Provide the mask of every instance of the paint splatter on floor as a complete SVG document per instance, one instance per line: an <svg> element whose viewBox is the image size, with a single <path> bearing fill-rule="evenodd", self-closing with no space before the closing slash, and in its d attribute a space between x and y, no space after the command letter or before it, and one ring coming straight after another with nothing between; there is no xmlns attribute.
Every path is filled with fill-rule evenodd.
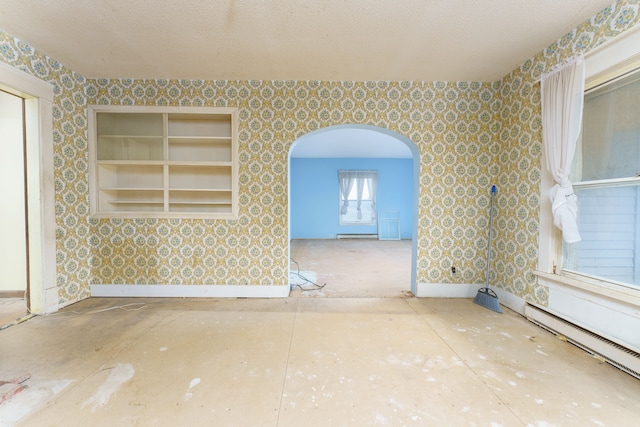
<svg viewBox="0 0 640 427"><path fill-rule="evenodd" d="M98 389L95 394L85 401L82 405L82 407L93 405L92 409L96 409L97 407L106 405L113 394L117 392L121 385L132 378L135 372L134 368L129 364L118 364L111 368L108 376L102 385Z"/></svg>
<svg viewBox="0 0 640 427"><path fill-rule="evenodd" d="M538 348L537 350L536 348L536 352L544 356L548 356L548 354L543 351L542 350Z"/></svg>
<svg viewBox="0 0 640 427"><path fill-rule="evenodd" d="M193 393L191 391L192 388L196 386L201 382L200 378L196 378L192 379L189 385L189 390L185 393L184 397L184 401L188 401L189 400L193 397Z"/></svg>
<svg viewBox="0 0 640 427"><path fill-rule="evenodd" d="M12 426L29 414L43 405L48 400L52 397L57 394L73 382L72 380L44 380L31 378L28 387L22 392L0 405L0 427Z"/></svg>

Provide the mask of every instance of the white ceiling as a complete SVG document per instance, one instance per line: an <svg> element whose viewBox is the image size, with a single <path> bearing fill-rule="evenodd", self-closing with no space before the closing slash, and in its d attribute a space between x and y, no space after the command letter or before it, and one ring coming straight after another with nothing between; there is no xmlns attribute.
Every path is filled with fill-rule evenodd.
<svg viewBox="0 0 640 427"><path fill-rule="evenodd" d="M248 80L331 80L496 81L609 4L611 0L198 0L0 0L0 27L86 77Z"/></svg>
<svg viewBox="0 0 640 427"><path fill-rule="evenodd" d="M0 27L85 77L248 80L287 80L364 81L368 80L457 81L496 81L609 4L612 0L181 0L0 0ZM300 139L292 151L293 157L411 157L411 152L404 143L389 135L365 129L334 129L327 132L315 132Z"/></svg>

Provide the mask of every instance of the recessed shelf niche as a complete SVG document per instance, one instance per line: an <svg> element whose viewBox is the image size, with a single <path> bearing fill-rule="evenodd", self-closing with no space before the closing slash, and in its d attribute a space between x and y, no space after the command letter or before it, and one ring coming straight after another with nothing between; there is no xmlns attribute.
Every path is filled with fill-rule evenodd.
<svg viewBox="0 0 640 427"><path fill-rule="evenodd" d="M91 168L91 214L95 217L160 217L215 218L233 219L237 217L237 114L234 108L139 107L110 106L89 106L89 121Z"/></svg>

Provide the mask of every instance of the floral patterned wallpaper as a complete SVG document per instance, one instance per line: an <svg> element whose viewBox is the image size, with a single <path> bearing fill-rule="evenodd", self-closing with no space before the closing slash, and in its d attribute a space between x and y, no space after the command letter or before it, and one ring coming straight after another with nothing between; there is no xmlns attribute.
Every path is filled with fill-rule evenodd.
<svg viewBox="0 0 640 427"><path fill-rule="evenodd" d="M99 80L87 81L86 90L89 103L116 105L230 106L239 108L239 150L240 212L238 221L166 220L91 220L92 283L288 285L288 152L295 140L311 131L330 126L351 123L366 124L392 130L412 140L421 152L420 221L418 236L418 282L445 282L453 280L448 272L453 264L470 284L482 280L483 257L476 251L486 248L486 227L487 189L497 171L494 158L498 150L494 114L486 109L495 95L494 85L475 83L271 81L129 80Z"/></svg>
<svg viewBox="0 0 640 427"><path fill-rule="evenodd" d="M0 60L54 84L54 150L57 230L57 281L61 306L89 296L89 284L130 284L134 285L183 284L288 285L288 150L296 139L311 131L333 125L353 123L371 125L393 130L416 143L420 156L417 274L418 283L484 283L491 183L498 185L492 284L529 300L546 303L546 288L537 288L532 272L537 262L537 251L541 141L538 80L541 73L574 53L585 52L638 23L638 2L622 0L610 6L519 67L499 82L358 82L87 79L0 30ZM90 104L135 105L231 106L239 109L240 214L237 220L122 219L100 220L89 218L88 148L86 106ZM454 277L449 271L453 264L459 272Z"/></svg>
<svg viewBox="0 0 640 427"><path fill-rule="evenodd" d="M589 20L571 31L500 80L497 96L503 106L499 112L501 127L499 135L500 145L499 161L501 168L498 179L502 192L499 204L497 227L499 231L495 246L497 257L495 264L496 276L496 285L520 297L546 305L548 296L546 287L537 286L535 276L531 273L537 268L538 256L538 223L541 156L542 151L540 83L541 75L555 65L573 56L586 53L637 24L640 20L638 0L619 1L604 9Z"/></svg>

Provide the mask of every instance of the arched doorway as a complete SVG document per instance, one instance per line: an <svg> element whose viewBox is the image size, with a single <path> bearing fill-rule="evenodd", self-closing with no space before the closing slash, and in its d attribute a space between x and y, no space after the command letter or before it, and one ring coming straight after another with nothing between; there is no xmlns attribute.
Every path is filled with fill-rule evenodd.
<svg viewBox="0 0 640 427"><path fill-rule="evenodd" d="M396 190L384 189L388 193L397 193L408 192L407 199L402 205L400 217L402 240L410 239L410 278L405 285L404 292L411 291L415 296L416 290L418 202L420 165L418 148L413 142L401 134L377 126L350 124L327 127L311 132L299 138L293 143L289 152L289 254L291 258L293 240L301 236L327 240L338 239L343 236L338 230L350 230L346 227L337 227L340 201L337 168L347 165L361 166L367 169L371 165L380 165L384 168L395 167L398 173L389 172L381 173L382 183L385 183L385 177L404 174L405 180L403 184L394 183ZM390 203L385 205L383 197L378 196L377 206L379 215L386 209L395 210L396 205ZM300 187L300 168L307 176L304 181L313 183L302 191ZM304 273L309 273L305 266L301 266L293 259L292 270L302 269ZM311 273L311 277L302 276L319 286L324 284L316 282L316 277ZM307 227L299 227L302 216L307 223ZM290 275L290 287L299 284L298 280L292 280ZM346 234L352 238L360 236Z"/></svg>

